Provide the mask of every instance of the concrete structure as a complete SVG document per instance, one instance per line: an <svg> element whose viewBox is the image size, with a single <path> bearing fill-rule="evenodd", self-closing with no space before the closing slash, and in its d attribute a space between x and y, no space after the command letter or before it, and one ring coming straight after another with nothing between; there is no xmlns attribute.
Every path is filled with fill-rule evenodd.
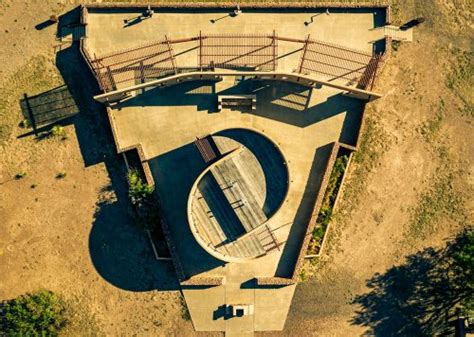
<svg viewBox="0 0 474 337"><path fill-rule="evenodd" d="M279 10L241 6L239 16L228 16L230 9L168 9L153 5L154 16L134 25L124 25L124 20L140 14L144 8L99 5L84 7L82 17L88 35L82 42L82 50L93 72L95 56L117 51L166 37L165 42L207 33L235 34L267 31L275 36L285 36L286 41L278 41L278 59L267 72L256 69L196 69L200 63L195 41L179 43L160 52L174 54L174 72L140 83L125 82L95 97L100 101L111 104L107 108L118 151L138 149L149 182L154 183L160 199L164 229L195 329L201 331L225 331L228 335L243 336L258 331L283 329L308 242L338 147L357 149L365 102L381 96L363 88L357 88L351 80L315 73L301 73L308 34L326 42L339 44L359 50L361 54L372 53L375 41L384 39L383 30L374 29L389 20L387 7L344 10L319 8L306 4L306 8ZM217 109L218 96L255 96L255 109L243 110L230 106ZM217 155L204 159L193 141L203 135L211 135ZM272 239L273 245L269 250L262 236ZM231 205L243 201L237 210ZM240 311L229 312L230 306ZM291 39L304 41L295 44Z"/></svg>

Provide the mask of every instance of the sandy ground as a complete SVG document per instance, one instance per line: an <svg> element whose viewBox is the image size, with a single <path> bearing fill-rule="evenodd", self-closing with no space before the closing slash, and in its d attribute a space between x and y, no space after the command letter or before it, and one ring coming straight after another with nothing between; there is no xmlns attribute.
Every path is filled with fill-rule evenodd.
<svg viewBox="0 0 474 337"><path fill-rule="evenodd" d="M62 83L54 64L55 26L36 31L35 26L45 20L54 12L58 14L74 6L65 2L4 1L0 2L0 62L6 66L1 69L2 86L14 73L13 89L2 90L2 107L9 115L0 114L1 122L10 126L7 139L0 148L0 299L6 300L27 292L45 288L59 293L71 304L76 316L66 334L72 336L102 335L113 336L195 336L190 322L183 319L181 300L171 266L154 261L144 234L133 227L127 217L126 194L122 161L116 154L110 133L101 114L92 107L65 126L68 138L37 141L31 137L16 138L27 131L16 126L21 119L18 101L24 92L35 95ZM472 96L467 89L473 82L455 70L463 55L455 49L469 50L472 39L472 9L465 0L454 6L448 1L406 1L394 3L394 16L402 22L422 14L430 21L416 30L414 43L400 46L384 70L376 89L387 96L368 107L365 132L367 143L350 169L327 249L319 264L306 266L315 276L298 286L285 330L280 333L266 333L265 336L354 336L366 333L385 336L395 335L398 328L390 315L404 314L392 310L383 301L364 308L353 300L370 292L367 282L377 274L387 275L393 266L406 265L406 257L426 247L440 247L462 227L472 222L473 169L474 149L468 138L473 134ZM433 193L441 197L429 199L439 202L420 231L413 232L413 224L422 209L422 200ZM463 95L458 95L445 84L452 78ZM366 321L357 320L361 313L376 310ZM22 171L28 174L22 179L13 181L12 176ZM45 70L38 74L30 65L39 65ZM60 172L68 173L62 180L54 177ZM453 200L454 206L446 206L443 200ZM441 188L433 188L438 179L442 180ZM62 69L66 82L68 73Z"/></svg>

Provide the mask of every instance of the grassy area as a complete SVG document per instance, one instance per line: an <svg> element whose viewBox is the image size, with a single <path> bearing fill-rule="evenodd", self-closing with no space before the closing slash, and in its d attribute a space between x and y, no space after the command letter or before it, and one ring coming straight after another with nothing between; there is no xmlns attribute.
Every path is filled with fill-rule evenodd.
<svg viewBox="0 0 474 337"><path fill-rule="evenodd" d="M40 291L36 293L24 295L7 302L3 309L4 323L7 325L5 330L8 336L45 336L57 336L66 323L65 314L65 304L57 295L49 291Z"/></svg>
<svg viewBox="0 0 474 337"><path fill-rule="evenodd" d="M445 218L461 222L467 219L463 198L456 187L456 178L465 174L462 170L456 169L454 165L454 160L450 155L448 149L443 146L440 146L435 149L437 158L441 162L434 174L428 180L429 184L425 190L419 194L417 205L410 209L409 237L414 238L422 238L437 228L435 227Z"/></svg>
<svg viewBox="0 0 474 337"><path fill-rule="evenodd" d="M374 112L369 105L366 109L366 118L364 127L361 131L361 138L359 150L354 152L351 164L351 176L344 193L343 203L340 208L344 210L344 214L350 214L355 205L359 205L359 199L363 190L370 172L376 167L381 157L387 150L390 144L388 135L384 129L378 123L379 115Z"/></svg>
<svg viewBox="0 0 474 337"><path fill-rule="evenodd" d="M349 157L348 155L342 155L337 157L329 179L322 204L316 221L316 225L313 231L311 240L308 247L308 254L318 254L323 240L323 239L332 216L334 204L348 163Z"/></svg>
<svg viewBox="0 0 474 337"><path fill-rule="evenodd" d="M436 137L438 134L445 116L445 103L443 99L440 99L438 106L434 108L435 112L434 117L422 123L421 127L419 129L420 133L428 143L436 139Z"/></svg>
<svg viewBox="0 0 474 337"><path fill-rule="evenodd" d="M446 77L446 87L451 90L460 101L458 109L462 114L470 117L474 117L474 93L472 89L474 86L474 52L469 50L464 50L454 47L450 49L451 56L448 68L448 73Z"/></svg>
<svg viewBox="0 0 474 337"><path fill-rule="evenodd" d="M4 81L4 86L0 88L1 95L0 96L0 145L4 144L12 134L14 127L24 120L21 111L19 102L25 92L29 95L34 95L45 91L62 84L63 82L53 62L44 56L38 56L29 60L24 67L18 70L9 78Z"/></svg>

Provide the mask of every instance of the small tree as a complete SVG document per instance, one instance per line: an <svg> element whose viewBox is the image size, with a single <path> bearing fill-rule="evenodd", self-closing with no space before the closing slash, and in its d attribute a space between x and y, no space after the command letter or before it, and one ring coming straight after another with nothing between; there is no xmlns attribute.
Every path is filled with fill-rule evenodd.
<svg viewBox="0 0 474 337"><path fill-rule="evenodd" d="M135 168L134 170L129 171L127 176L129 185L129 190L128 194L132 204L137 205L141 204L145 200L151 196L154 190L154 188L143 181L139 172Z"/></svg>
<svg viewBox="0 0 474 337"><path fill-rule="evenodd" d="M6 331L8 336L57 336L60 330L65 326L66 322L64 316L65 310L65 306L58 296L49 291L41 291L36 293L23 295L6 303L4 309L4 314L6 326Z"/></svg>
<svg viewBox="0 0 474 337"><path fill-rule="evenodd" d="M474 228L467 228L462 234L457 237L457 241L448 252L448 256L451 255L451 259L448 267L447 268L451 283L451 287L455 290L461 309L468 315L474 313Z"/></svg>

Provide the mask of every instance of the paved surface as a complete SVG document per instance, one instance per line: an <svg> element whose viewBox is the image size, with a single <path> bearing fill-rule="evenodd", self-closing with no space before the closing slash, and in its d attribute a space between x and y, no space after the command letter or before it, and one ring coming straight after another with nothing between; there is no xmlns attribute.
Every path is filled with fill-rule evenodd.
<svg viewBox="0 0 474 337"><path fill-rule="evenodd" d="M150 19L146 19L134 25L124 27L124 19L135 17L140 13L131 13L117 12L113 14L90 14L88 28L88 47L92 55L101 56L110 52L117 51L157 41L163 41L166 35L171 40L198 36L201 30L203 35L210 34L265 34L272 35L274 30L278 36L301 39L305 39L309 35L314 39L340 44L342 46L372 53L373 49L373 43L384 38L384 29L373 29L384 20L382 12L372 12L362 11L355 13L334 12L328 15L324 12L310 12L304 13L287 11L283 12L277 11L264 15L260 12L254 11L247 11L236 17L226 16L229 12L202 12L195 14L188 11L178 11L174 13L158 13ZM303 44L278 40L278 46L277 71L291 72L298 68L299 60L303 52ZM173 48L177 66L181 68L195 68L198 64L198 42L194 41L185 43L173 44ZM351 79L340 75L355 67L360 68L360 63L353 63L349 60L342 62L337 59L327 60L327 55L322 58L331 64L335 62L347 70L339 69L341 74L335 76L327 74L333 74L335 67L324 63L317 66L323 72L317 73L317 78L326 79L330 78L337 83L346 85L352 83ZM130 86L136 83L128 81L117 85L121 88ZM305 26L304 21L309 22L312 18L313 22ZM222 19L212 24L211 20Z"/></svg>
<svg viewBox="0 0 474 337"><path fill-rule="evenodd" d="M235 110L212 111L217 98L207 92L226 90L225 83L220 83L212 90L194 82L167 89L152 89L137 97L124 103L120 109L114 110L113 115L116 124L119 147L126 147L141 143L146 156L150 162L167 220L170 225L185 272L189 276L226 276L227 285L214 288L184 291L196 330L213 330L232 329L232 322L245 318L214 319L219 307L226 303L248 301L255 304L254 322L241 322L247 329L264 330L277 330L282 329L295 287L273 289L252 289L239 290L241 285L249 282L256 276L277 276L289 277L292 273L300 244L329 154L330 143L341 140L350 144L354 142L363 107L360 101L342 96L338 91L324 87L311 93L306 88L280 83L262 83L257 92L257 110L253 113L245 113ZM186 214L187 201L192 184L204 168L203 160L192 143L196 136L217 133L222 130L236 127L253 129L263 133L279 145L288 163L290 181L288 195L282 206L270 220L270 225L279 241L285 243L281 250L247 263L225 264L212 257L199 246L190 232ZM230 268L238 268L238 279ZM229 86L235 83L226 77Z"/></svg>
<svg viewBox="0 0 474 337"><path fill-rule="evenodd" d="M228 76L218 83L191 82L164 89L148 89L142 94L125 102L112 113L116 127L118 146L122 148L141 144L157 184L157 190L186 276L225 276L226 284L216 287L183 290L196 331L224 331L238 335L259 331L283 329L295 286L276 288L256 288L254 277L276 276L289 277L292 273L300 245L329 155L332 142L338 141L353 144L359 127L363 105L360 101L342 96L340 91L326 87L312 90L289 83L250 82ZM212 257L198 245L189 228L186 209L189 193L192 185L205 166L198 152L192 143L196 136L217 133L230 128L248 128L263 133L279 146L287 161L289 173L289 190L283 205L270 220L270 225L278 240L284 244L281 250L245 263L225 263ZM212 25L210 20L223 15L217 12L195 15L177 12L157 15L136 25L124 28L123 19L134 13L96 14L89 15L90 46L92 53L100 54L159 39L166 34L173 39L198 34L200 29L208 33L237 33L272 32L274 27L281 36L303 38L310 34L315 38L341 44L371 52L373 41L383 36L383 30L374 30L374 14L361 12L349 14L321 14L313 18L313 23L307 26L302 23L312 16L308 13L275 12L267 15L247 12L235 18L225 18ZM226 109L216 113L217 97L218 93L225 94L257 94L257 110L249 113ZM223 311L226 304L254 304L255 315L228 319ZM280 54L287 52L288 56L279 61L280 66L290 71L297 66L299 54L295 52L295 44L279 45ZM178 64L197 63L196 54L177 50Z"/></svg>

